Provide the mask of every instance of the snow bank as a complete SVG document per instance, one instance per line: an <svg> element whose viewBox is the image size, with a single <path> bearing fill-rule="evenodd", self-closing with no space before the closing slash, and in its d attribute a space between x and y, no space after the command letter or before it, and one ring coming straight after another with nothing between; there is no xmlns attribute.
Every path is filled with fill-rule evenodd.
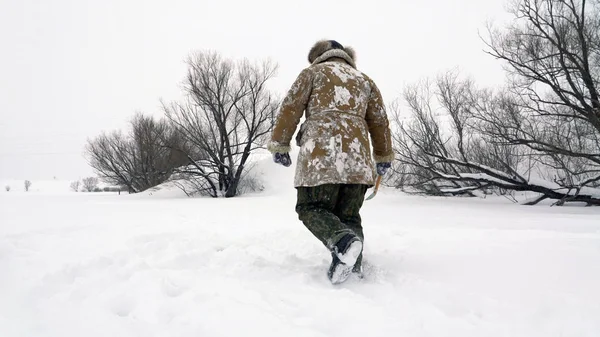
<svg viewBox="0 0 600 337"><path fill-rule="evenodd" d="M354 279L340 286L332 286L326 277L330 254L301 224L293 210L295 201L289 169L265 166L263 173L273 178L266 194L231 199L191 198L143 198L134 196L87 193L56 195L31 193L15 198L6 193L0 194L0 300L0 336L72 337L87 336L360 336L442 336L593 337L600 335L600 225L596 207L523 207L500 200L407 197L384 189L373 200L366 202L362 213L365 230L365 280Z"/></svg>
<svg viewBox="0 0 600 337"><path fill-rule="evenodd" d="M293 182L296 164L297 150L292 150L291 154L293 164L289 167L285 167L273 163L272 155L266 151L255 151L253 155L246 165L248 169L245 178L250 180L262 189L253 192L244 191L241 197L256 196L260 196L264 197L283 194L287 195L295 193L293 186ZM143 192L139 195L166 198L179 198L187 196L181 187L189 191L193 190L189 183L181 180L172 180ZM245 188L241 187L242 191Z"/></svg>

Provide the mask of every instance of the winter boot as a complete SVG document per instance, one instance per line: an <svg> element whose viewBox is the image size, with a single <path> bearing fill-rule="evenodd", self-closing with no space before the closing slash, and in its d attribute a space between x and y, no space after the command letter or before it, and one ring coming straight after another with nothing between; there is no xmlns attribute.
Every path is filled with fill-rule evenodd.
<svg viewBox="0 0 600 337"><path fill-rule="evenodd" d="M335 253L341 262L345 264L350 266L354 266L356 262L362 251L363 246L360 238L353 234L345 234L332 248L332 252Z"/></svg>
<svg viewBox="0 0 600 337"><path fill-rule="evenodd" d="M351 274L358 257L362 251L362 243L358 237L352 234L347 234L339 240L332 248L332 262L328 271L328 277L333 284L338 284L346 281Z"/></svg>
<svg viewBox="0 0 600 337"><path fill-rule="evenodd" d="M332 261L327 275L332 284L338 284L346 281L351 274L352 266L349 266L340 261L340 260L335 253L332 253Z"/></svg>

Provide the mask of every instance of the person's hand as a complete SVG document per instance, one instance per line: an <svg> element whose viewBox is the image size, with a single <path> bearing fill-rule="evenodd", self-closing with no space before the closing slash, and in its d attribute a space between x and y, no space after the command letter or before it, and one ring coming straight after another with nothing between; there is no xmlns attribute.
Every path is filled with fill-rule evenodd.
<svg viewBox="0 0 600 337"><path fill-rule="evenodd" d="M382 162L376 164L377 174L381 176L384 176L389 168L391 167L391 163L389 162Z"/></svg>
<svg viewBox="0 0 600 337"><path fill-rule="evenodd" d="M292 163L292 161L289 155L289 153L278 153L278 152L273 154L273 158L274 162L282 165L286 167L289 167Z"/></svg>

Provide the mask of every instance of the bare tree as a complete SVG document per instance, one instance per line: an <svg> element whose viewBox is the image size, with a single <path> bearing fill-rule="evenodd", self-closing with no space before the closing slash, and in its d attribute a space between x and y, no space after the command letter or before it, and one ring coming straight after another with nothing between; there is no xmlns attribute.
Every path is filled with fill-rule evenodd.
<svg viewBox="0 0 600 337"><path fill-rule="evenodd" d="M246 60L238 63L227 60L214 53L198 53L190 57L188 61L189 68L185 86L187 100L181 103L163 104L167 118L173 123L190 148L186 151L194 164L181 172L189 180L194 182L200 192L216 197L222 195L226 197L233 197L238 193L239 184L244 174L251 152L261 147L271 128L273 117L279 104L267 87L267 83L275 74L276 66L268 62L256 66Z"/></svg>
<svg viewBox="0 0 600 337"><path fill-rule="evenodd" d="M409 88L404 95L412 115L407 122L396 113L395 118L398 129L394 137L403 188L423 193L439 195L472 194L476 191L502 193L509 191L530 191L539 193L540 197L525 202L531 205L548 198L556 199L560 205L566 201L582 201L592 204L600 204L600 190L591 188L575 190L568 179L556 180L558 176L583 165L572 158L555 156L555 162L563 165L549 165L542 158L550 155L536 152L523 144L506 143L505 138L507 131L505 127L509 120L517 120L520 108L511 102L514 96L503 93L495 94L487 90L476 89L471 82L458 80L455 74L450 73L438 78L434 89L428 84ZM520 119L522 124L527 120Z"/></svg>
<svg viewBox="0 0 600 337"><path fill-rule="evenodd" d="M97 187L98 182L98 178L94 177L87 177L82 179L82 186L84 191L90 192L94 191Z"/></svg>
<svg viewBox="0 0 600 337"><path fill-rule="evenodd" d="M24 183L24 187L26 192L28 192L32 184L32 182L28 180L25 180Z"/></svg>
<svg viewBox="0 0 600 337"><path fill-rule="evenodd" d="M510 76L512 95L505 102L505 107L500 115L478 115L487 127L486 131L507 145L523 145L534 151L540 164L547 165L541 174L547 178L553 178L553 182L561 188L570 190L561 202L591 198L594 191L583 192L590 187L597 187L600 180L600 95L598 90L600 83L600 1L572 0L524 0L513 3L511 10L517 20L504 31L491 29L487 44L489 54L506 63L506 70Z"/></svg>
<svg viewBox="0 0 600 337"><path fill-rule="evenodd" d="M81 183L78 179L77 181L75 181L71 182L70 187L74 192L79 192L79 190Z"/></svg>
<svg viewBox="0 0 600 337"><path fill-rule="evenodd" d="M189 163L182 139L173 127L165 120L158 121L153 118L140 114L136 114L131 122L130 134L126 135L119 131L104 133L94 139L89 141L86 150L90 164L102 179L111 184L126 186L129 192L139 192L162 183L170 177L175 168Z"/></svg>
<svg viewBox="0 0 600 337"><path fill-rule="evenodd" d="M413 114L412 123L401 123L396 139L402 169L428 193L442 193L478 190L490 186L495 189L539 192L539 197L526 203L533 204L548 198L555 199L559 205L569 201L582 201L591 204L600 204L600 106L598 89L600 78L600 1L570 0L518 0L510 4L515 20L504 30L490 29L487 53L505 62L510 81L508 90L496 93L472 88L467 84L454 81L437 82L436 96L446 120L440 119L430 105L430 96L409 90L405 96ZM450 126L451 134L445 133L446 126Z"/></svg>
<svg viewBox="0 0 600 337"><path fill-rule="evenodd" d="M410 111L410 116L406 119L401 117L398 104L391 108L397 129L393 136L398 160L396 185L402 186L405 190L437 195L456 194L466 194L471 195L478 190L487 193L494 187L498 193L499 185L486 180L472 179L479 174L486 172L510 172L520 166L522 157L517 147L504 147L489 141L486 136L471 126L474 106L487 109L491 99L491 93L484 90L477 89L470 80L459 80L458 73L451 72L438 77L434 85L428 81L408 88L405 92L404 97Z"/></svg>

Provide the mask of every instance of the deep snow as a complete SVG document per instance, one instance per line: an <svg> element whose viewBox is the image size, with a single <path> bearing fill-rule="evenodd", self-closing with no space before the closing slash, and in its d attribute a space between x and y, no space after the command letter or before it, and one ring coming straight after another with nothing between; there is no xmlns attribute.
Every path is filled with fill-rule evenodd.
<svg viewBox="0 0 600 337"><path fill-rule="evenodd" d="M365 230L365 278L333 287L326 278L329 254L298 220L294 211L295 198L290 169L269 168L266 192L233 199L184 198L178 191L166 189L134 195L117 195L110 193L38 192L0 191L0 337L32 336L340 336L600 336L600 208L579 207L518 206L503 199L431 198L407 196L386 188L364 206L362 214Z"/></svg>

